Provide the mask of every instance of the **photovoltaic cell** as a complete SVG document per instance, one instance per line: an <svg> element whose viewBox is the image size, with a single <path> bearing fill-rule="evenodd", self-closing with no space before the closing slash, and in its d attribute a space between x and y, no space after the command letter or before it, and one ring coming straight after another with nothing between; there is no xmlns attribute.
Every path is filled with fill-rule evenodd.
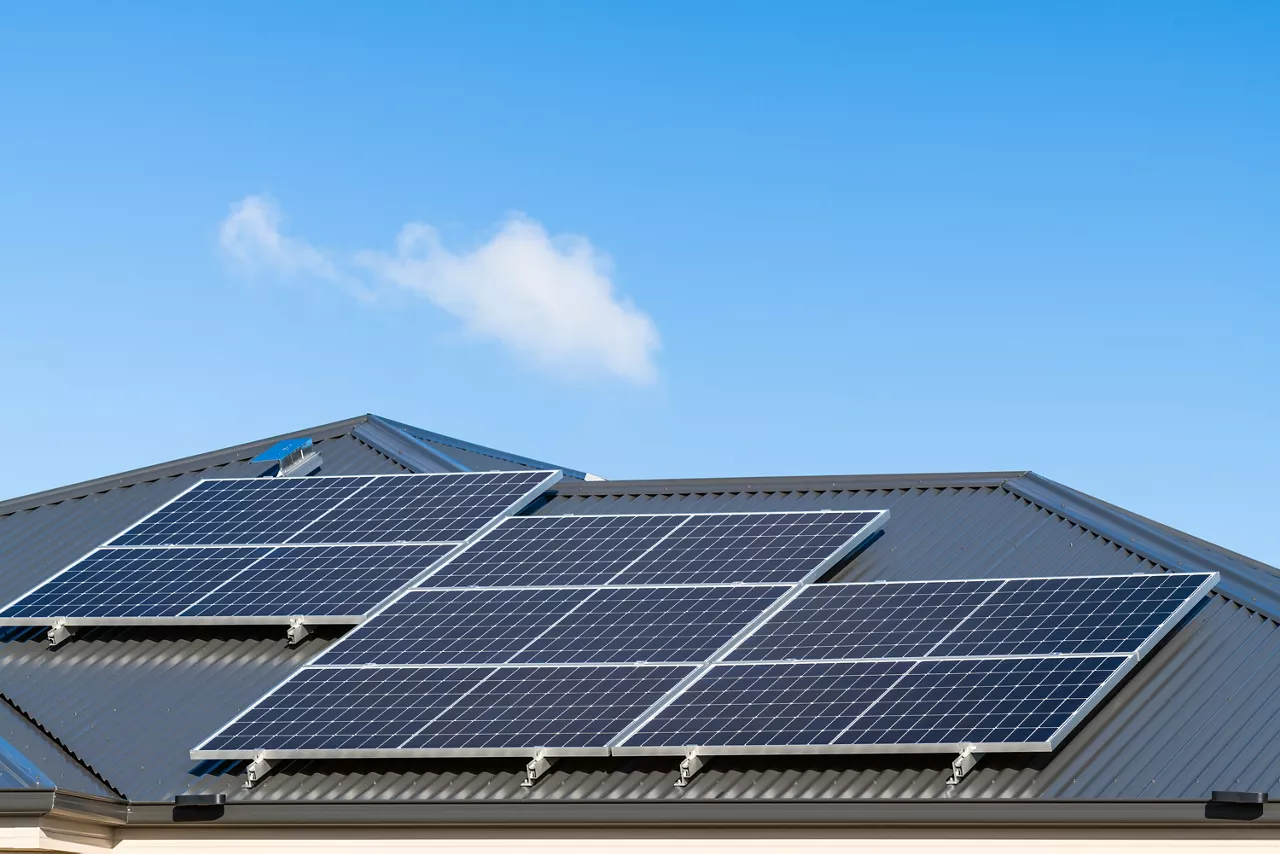
<svg viewBox="0 0 1280 854"><path fill-rule="evenodd" d="M550 625L593 594L588 590L469 589L465 590L411 590L322 655L315 665L399 664L477 664L506 662Z"/></svg>
<svg viewBox="0 0 1280 854"><path fill-rule="evenodd" d="M424 582L424 586L439 587L487 586L596 585L605 582L686 520L684 516L544 516L509 518Z"/></svg>
<svg viewBox="0 0 1280 854"><path fill-rule="evenodd" d="M829 660L868 658L904 658L924 656L1000 585L1001 581L955 582L827 584L811 585L732 651L728 658L737 661Z"/></svg>
<svg viewBox="0 0 1280 854"><path fill-rule="evenodd" d="M628 724L694 669L674 666L591 666L587 667L533 667L501 668L404 744L405 749L533 750L539 748L600 748Z"/></svg>
<svg viewBox="0 0 1280 854"><path fill-rule="evenodd" d="M91 554L0 613L0 617L26 618L87 617L160 617L177 615L192 601L207 593L268 552L266 548L184 548L147 550L101 550Z"/></svg>
<svg viewBox="0 0 1280 854"><path fill-rule="evenodd" d="M1134 652L1203 584L1209 575L1161 573L1118 578L1089 577L1010 580L957 627L935 651L934 656L1036 655Z"/></svg>
<svg viewBox="0 0 1280 854"><path fill-rule="evenodd" d="M361 616L422 574L451 550L451 546L358 545L354 546L285 547L273 550L260 561L231 578L183 612L182 616Z"/></svg>
<svg viewBox="0 0 1280 854"><path fill-rule="evenodd" d="M508 472L392 476L376 479L367 487L291 539L293 543L419 542L457 542L466 540L550 477L546 471L512 471Z"/></svg>
<svg viewBox="0 0 1280 854"><path fill-rule="evenodd" d="M207 742L206 750L250 750L267 746L276 750L365 750L397 748L427 725L467 691L473 689L492 671L482 668L329 668L317 669L305 668Z"/></svg>
<svg viewBox="0 0 1280 854"><path fill-rule="evenodd" d="M209 545L272 545L284 542L306 524L336 506L373 479L366 477L336 478L268 478L211 480L205 481L112 541L112 546Z"/></svg>
<svg viewBox="0 0 1280 854"><path fill-rule="evenodd" d="M1128 659L1124 656L1101 657L938 660L921 661L894 686L833 741L842 745L955 745L967 743L1046 743Z"/></svg>
<svg viewBox="0 0 1280 854"><path fill-rule="evenodd" d="M759 747L827 745L866 710L911 666L910 662L884 662L716 665L624 743L629 747Z"/></svg>
<svg viewBox="0 0 1280 854"><path fill-rule="evenodd" d="M805 580L827 559L881 515L880 511L864 512L835 512L696 515L611 582L622 584L748 583L752 584L797 583Z"/></svg>
<svg viewBox="0 0 1280 854"><path fill-rule="evenodd" d="M701 662L777 600L789 586L736 586L726 587L643 588L603 589L595 592L567 618L550 625L545 632L511 660L515 663L561 664L582 663Z"/></svg>

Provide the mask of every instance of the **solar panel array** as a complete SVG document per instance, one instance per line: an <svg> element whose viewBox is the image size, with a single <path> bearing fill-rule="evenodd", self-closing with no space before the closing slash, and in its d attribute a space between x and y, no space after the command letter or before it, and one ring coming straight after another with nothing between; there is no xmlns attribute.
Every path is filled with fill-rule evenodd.
<svg viewBox="0 0 1280 854"><path fill-rule="evenodd" d="M984 751L1052 749L1216 582L1216 574L1158 574L1083 578L908 582L764 584L624 584L628 578L646 578L646 554L670 560L670 550L651 547L596 586L499 587L493 584L496 562L457 556L196 748L192 758L485 755L681 754L695 746L701 753L943 751L973 745ZM558 550L556 559L533 560L508 530L501 549L540 580L582 578L562 539L542 537L540 525L523 518L511 526L530 533L527 542ZM456 583L459 563L473 567L476 586L431 587L442 576ZM586 547L587 565L597 568L600 550ZM404 709L369 718L358 710Z"/></svg>
<svg viewBox="0 0 1280 854"><path fill-rule="evenodd" d="M880 511L820 511L816 512L512 517L456 554L199 747L194 756L240 756L265 750L326 755L405 755L457 753L524 755L534 748L607 753L610 740L808 582L817 578L880 528L887 514ZM346 710L370 707L362 691L378 693L382 703L407 709L397 745L387 741L381 723L371 740L359 715ZM435 679L468 686L426 720L415 693Z"/></svg>
<svg viewBox="0 0 1280 854"><path fill-rule="evenodd" d="M423 575L451 552L504 516L516 512L560 478L559 471L502 472L204 480L107 543L0 610L0 624L45 624L62 618L71 623L170 622L277 622L293 617L354 622Z"/></svg>

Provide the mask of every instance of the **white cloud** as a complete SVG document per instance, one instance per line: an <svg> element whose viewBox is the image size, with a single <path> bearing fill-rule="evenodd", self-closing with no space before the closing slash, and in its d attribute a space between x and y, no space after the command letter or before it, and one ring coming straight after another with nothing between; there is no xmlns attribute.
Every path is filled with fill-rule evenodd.
<svg viewBox="0 0 1280 854"><path fill-rule="evenodd" d="M583 237L551 238L539 223L517 215L508 220L491 240L468 252L454 253L443 246L435 229L426 224L408 224L399 233L394 253L361 252L356 261L386 281L427 297L437 306L462 319L470 332L502 341L518 353L532 358L547 370L571 374L609 373L643 384L657 379L654 355L661 344L657 330L650 317L614 293L610 259Z"/></svg>
<svg viewBox="0 0 1280 854"><path fill-rule="evenodd" d="M219 242L225 252L248 273L268 273L288 277L299 275L307 275L333 281L341 281L343 277L336 266L323 252L304 241L282 235L280 231L281 215L277 204L268 196L250 195L231 206L231 212L222 222L219 229Z"/></svg>
<svg viewBox="0 0 1280 854"><path fill-rule="evenodd" d="M636 383L652 383L658 375L654 359L661 342L652 318L615 293L610 258L581 236L550 236L538 222L519 215L509 218L492 238L471 251L455 252L444 247L434 227L416 222L403 226L392 253L365 250L352 255L354 265L378 281L427 298L438 307L461 319L467 331L498 341L546 371L563 376L613 375ZM362 297L371 293L330 254L302 240L281 235L279 209L268 197L250 196L235 204L220 228L220 244L245 271L317 278L356 287Z"/></svg>

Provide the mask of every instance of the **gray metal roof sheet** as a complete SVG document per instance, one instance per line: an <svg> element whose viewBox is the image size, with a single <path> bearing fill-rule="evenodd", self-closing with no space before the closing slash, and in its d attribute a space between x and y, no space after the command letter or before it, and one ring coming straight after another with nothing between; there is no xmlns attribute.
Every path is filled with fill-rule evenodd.
<svg viewBox="0 0 1280 854"><path fill-rule="evenodd" d="M33 638L0 645L0 689L132 800L162 800L182 791L226 791L233 801L373 800L609 800L867 798L1141 798L1202 797L1215 788L1280 790L1280 740L1271 724L1280 712L1280 633L1276 622L1224 586L1054 755L986 757L957 788L945 786L950 756L717 757L683 790L673 787L674 763L668 759L561 760L533 789L521 788L521 763L511 760L458 760L427 762L285 762L253 790L243 790L240 766L206 764L195 777L185 751L328 641L316 637L293 651L276 635L175 630L93 630L51 653ZM563 484L535 513L888 507L894 516L884 534L842 571L850 579L949 578L1127 572L1188 568L1187 561L1227 562L1238 579L1276 571L1203 543L1172 552L1169 530L1127 515L1142 549L1080 523L1080 513L1041 496L1030 474L1011 472L994 474ZM0 587L10 592L87 549L172 494L193 465L186 463L181 474L163 473L142 484L64 495L53 505L9 511L0 521ZM401 470L388 456L354 437L355 418L321 443L326 473ZM238 462L216 462L230 475Z"/></svg>

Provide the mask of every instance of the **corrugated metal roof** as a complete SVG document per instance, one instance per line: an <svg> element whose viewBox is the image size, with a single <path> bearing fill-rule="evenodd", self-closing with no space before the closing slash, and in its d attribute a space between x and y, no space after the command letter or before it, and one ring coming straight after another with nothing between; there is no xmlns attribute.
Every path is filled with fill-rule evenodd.
<svg viewBox="0 0 1280 854"><path fill-rule="evenodd" d="M275 634L192 630L94 630L51 653L30 636L0 646L0 689L117 787L134 800L166 799L181 791L226 791L233 800L669 800L683 798L1125 798L1202 797L1215 788L1278 789L1280 742L1271 723L1280 712L1280 634L1276 622L1226 595L1214 595L1056 754L987 756L958 787L946 787L950 756L716 758L683 790L673 787L675 762L666 758L561 760L533 789L521 788L522 763L509 759L394 762L284 762L255 789L243 790L240 765L205 763L195 777L186 751L327 641L317 637L293 651ZM565 485L534 513L835 508L890 508L893 516L886 532L840 573L850 579L957 578L1162 571L1160 563L1018 493L1019 472L980 475L760 480L748 485L726 482L606 483ZM176 492L187 475L169 473L144 484L61 498L59 505L14 511L0 521L1 589L20 592ZM357 419L321 444L326 473L398 470L402 467L351 434ZM219 472L236 472L237 461L221 460ZM1247 561L1240 571L1275 571ZM1207 560L1224 554L1202 543Z"/></svg>
<svg viewBox="0 0 1280 854"><path fill-rule="evenodd" d="M235 800L399 799L665 800L689 798L1123 798L1205 797L1215 788L1275 790L1280 784L1280 738L1269 724L1280 712L1280 659L1271 654L1280 641L1277 623L1223 596L1216 596L1164 646L1056 754L988 756L956 787L948 787L949 756L715 757L684 790L674 787L674 759L562 759L533 789L521 788L522 764L513 760L384 763L286 762L253 791L238 789L238 778L205 778L195 791L226 791ZM891 509L892 519L883 534L837 576L849 580L1033 576L1161 571L1160 566L998 485L808 491L763 483L753 491L650 492L602 483L583 496L568 489L536 510L541 514L791 509Z"/></svg>

